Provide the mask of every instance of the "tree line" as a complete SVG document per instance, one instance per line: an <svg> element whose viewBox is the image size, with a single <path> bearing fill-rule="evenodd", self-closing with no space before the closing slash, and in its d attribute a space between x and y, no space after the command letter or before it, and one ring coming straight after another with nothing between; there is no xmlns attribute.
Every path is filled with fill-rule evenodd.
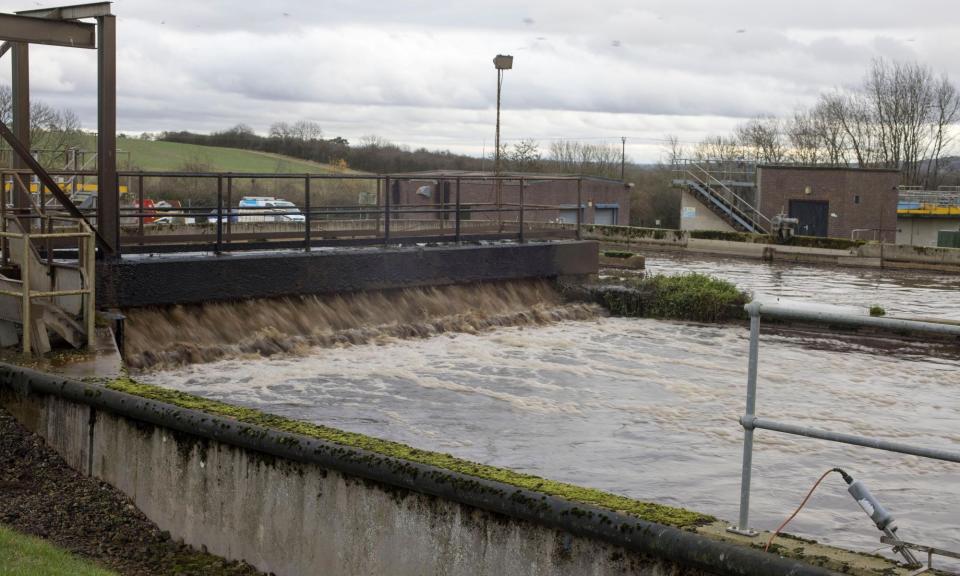
<svg viewBox="0 0 960 576"><path fill-rule="evenodd" d="M77 145L81 132L81 126L79 118L74 112L68 109L57 109L41 101L33 100L30 105L30 139L31 149L43 151L43 157L54 157L71 146ZM0 85L0 120L12 128L13 103L12 87L5 85Z"/></svg>
<svg viewBox="0 0 960 576"><path fill-rule="evenodd" d="M821 94L814 105L797 111L790 117L757 117L741 124L731 134L707 137L692 148L693 159L722 162L749 161L772 164L790 163L899 169L904 184L935 188L943 183L949 169L949 156L954 138L953 128L960 117L960 92L945 74L936 74L929 66L908 62L894 62L877 58L860 83ZM667 154L671 158L682 157L685 152L675 137L670 137Z"/></svg>

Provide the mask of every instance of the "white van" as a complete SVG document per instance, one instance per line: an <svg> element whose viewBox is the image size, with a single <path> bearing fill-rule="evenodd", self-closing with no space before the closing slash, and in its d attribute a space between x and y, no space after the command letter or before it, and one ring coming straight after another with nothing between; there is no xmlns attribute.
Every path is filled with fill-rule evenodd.
<svg viewBox="0 0 960 576"><path fill-rule="evenodd" d="M305 222L305 217L296 205L289 201L272 197L243 197L238 204L241 209L238 218L238 222Z"/></svg>

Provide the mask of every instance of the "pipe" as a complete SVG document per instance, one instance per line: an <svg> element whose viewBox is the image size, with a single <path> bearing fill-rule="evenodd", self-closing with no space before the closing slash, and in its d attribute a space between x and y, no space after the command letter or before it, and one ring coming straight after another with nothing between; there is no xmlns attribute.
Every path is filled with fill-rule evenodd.
<svg viewBox="0 0 960 576"><path fill-rule="evenodd" d="M339 471L345 474L449 500L496 513L562 530L578 536L597 539L641 554L654 556L719 575L742 576L766 576L776 574L796 576L825 576L833 573L825 569L683 530L650 522L631 516L510 485L309 437L280 431L176 406L105 388L6 364L0 364L0 385L25 396L31 394L50 395L120 416L246 449Z"/></svg>
<svg viewBox="0 0 960 576"><path fill-rule="evenodd" d="M960 337L960 325L904 319L855 315L826 311L814 311L794 309L784 305L753 302L746 306L757 306L759 315L777 318L837 325L865 327L894 332L901 332L905 331L937 334Z"/></svg>

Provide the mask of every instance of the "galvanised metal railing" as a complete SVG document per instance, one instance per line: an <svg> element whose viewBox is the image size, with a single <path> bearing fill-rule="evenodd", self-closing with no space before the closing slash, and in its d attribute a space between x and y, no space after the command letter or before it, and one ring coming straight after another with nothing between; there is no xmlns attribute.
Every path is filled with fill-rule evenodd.
<svg viewBox="0 0 960 576"><path fill-rule="evenodd" d="M745 413L740 422L744 429L740 506L738 524L729 530L738 534L756 535L749 527L749 509L751 482L754 430L759 428L794 435L900 453L956 463L960 463L960 452L936 448L919 447L882 438L859 436L756 417L756 406L760 324L761 315L781 319L839 326L872 328L883 331L900 333L904 332L934 334L960 338L960 324L953 324L839 313L828 311L802 309L778 304L763 303L755 301L744 306L750 317L750 333L746 404Z"/></svg>

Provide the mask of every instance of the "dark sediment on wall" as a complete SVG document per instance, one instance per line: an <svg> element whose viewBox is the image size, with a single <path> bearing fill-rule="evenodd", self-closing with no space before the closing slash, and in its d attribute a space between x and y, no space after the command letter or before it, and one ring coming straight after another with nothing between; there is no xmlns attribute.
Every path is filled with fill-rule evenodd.
<svg viewBox="0 0 960 576"><path fill-rule="evenodd" d="M200 552L174 540L145 517L124 494L102 481L84 476L68 466L64 460L45 443L44 438L27 430L6 411L0 407L0 523L20 532L42 537L75 554L90 559L121 574L132 576L176 575L203 576L252 576L260 573L252 567Z"/></svg>

